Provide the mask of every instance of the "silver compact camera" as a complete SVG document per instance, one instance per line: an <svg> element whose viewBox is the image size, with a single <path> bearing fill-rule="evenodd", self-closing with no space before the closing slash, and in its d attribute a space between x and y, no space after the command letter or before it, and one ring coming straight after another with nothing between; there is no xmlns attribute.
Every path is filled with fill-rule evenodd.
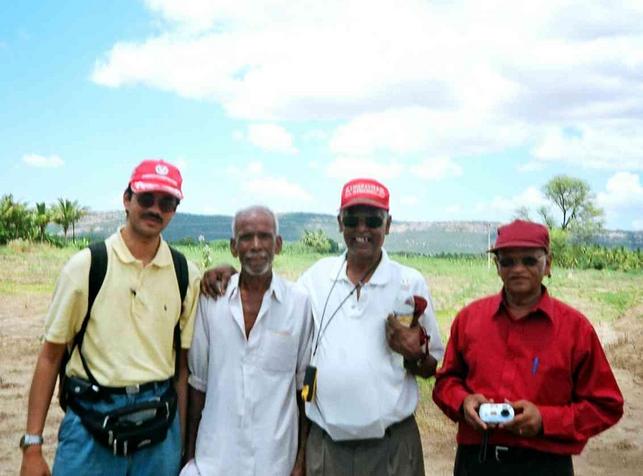
<svg viewBox="0 0 643 476"><path fill-rule="evenodd" d="M511 422L514 418L514 409L509 403L484 403L480 405L478 412L481 420L486 423L498 424Z"/></svg>

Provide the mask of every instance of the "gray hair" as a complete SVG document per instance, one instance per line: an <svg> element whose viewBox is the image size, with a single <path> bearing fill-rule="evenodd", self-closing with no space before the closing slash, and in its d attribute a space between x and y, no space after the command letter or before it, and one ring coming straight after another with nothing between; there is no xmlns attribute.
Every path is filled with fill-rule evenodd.
<svg viewBox="0 0 643 476"><path fill-rule="evenodd" d="M271 217L274 224L275 236L279 235L279 223L277 215L269 208L265 206L261 205L254 205L238 210L233 217L231 225L231 235L233 239L236 238L235 233L235 228L237 220L242 216L253 213L263 213Z"/></svg>

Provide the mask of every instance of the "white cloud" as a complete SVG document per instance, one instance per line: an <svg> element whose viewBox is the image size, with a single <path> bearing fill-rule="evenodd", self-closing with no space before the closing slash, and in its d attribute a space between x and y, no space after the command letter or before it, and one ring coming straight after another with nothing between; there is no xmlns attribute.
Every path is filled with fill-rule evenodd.
<svg viewBox="0 0 643 476"><path fill-rule="evenodd" d="M510 197L502 196L495 196L491 201L478 203L474 208L476 212L485 217L503 220L509 219L519 207L527 207L530 209L535 209L548 203L541 191L535 187L529 187L522 192L516 195Z"/></svg>
<svg viewBox="0 0 643 476"><path fill-rule="evenodd" d="M410 168L411 172L413 175L425 180L438 180L450 177L456 177L462 175L462 167L446 156L444 157L437 157L425 159L419 164Z"/></svg>
<svg viewBox="0 0 643 476"><path fill-rule="evenodd" d="M261 162L257 161L253 161L248 164L247 169L248 172L253 175L258 175L262 173L263 171L263 165Z"/></svg>
<svg viewBox="0 0 643 476"><path fill-rule="evenodd" d="M357 155L373 154L378 152L400 155L420 153L427 155L468 155L497 150L512 146L516 146L526 139L527 129L520 123L510 124L477 112L463 110L450 112L421 107L405 107L360 115L336 129L330 143L331 150L336 154Z"/></svg>
<svg viewBox="0 0 643 476"><path fill-rule="evenodd" d="M298 150L294 147L292 137L287 130L280 126L275 124L252 124L248 126L247 137L250 142L260 148L269 151L280 152L290 154L296 154Z"/></svg>
<svg viewBox="0 0 643 476"><path fill-rule="evenodd" d="M344 181L354 178L361 177L370 177L385 182L388 180L394 179L400 176L403 170L403 166L395 161L383 162L379 162L368 158L352 157L340 157L331 162L326 169L326 174L330 177Z"/></svg>
<svg viewBox="0 0 643 476"><path fill-rule="evenodd" d="M643 214L643 188L640 182L640 178L638 174L626 172L620 172L611 176L606 183L606 191L597 193L597 202L599 206L604 208L607 214L613 213L617 213L621 210L626 209L638 210L639 214Z"/></svg>
<svg viewBox="0 0 643 476"><path fill-rule="evenodd" d="M42 168L56 168L60 167L64 165L64 161L57 155L45 156L37 154L27 154L22 157L22 161L26 164L31 167Z"/></svg>
<svg viewBox="0 0 643 476"><path fill-rule="evenodd" d="M322 129L312 129L305 132L302 137L305 141L312 142L319 142L327 140L328 136L328 132Z"/></svg>
<svg viewBox="0 0 643 476"><path fill-rule="evenodd" d="M533 148L534 164L522 166L521 171L533 170L537 163L566 162L583 167L642 170L639 151L643 149L643 91L640 80L643 74L643 4L639 2L598 2L543 0L532 4L507 0L446 2L342 0L268 0L260 5L246 0L145 0L154 18L161 20L159 33L143 39L119 42L97 60L91 76L96 83L111 87L139 84L191 98L216 102L232 117L265 122L331 119L339 126L329 141L334 157L363 157L381 154L461 157L517 147ZM272 139L276 144L265 138L258 142L281 151L294 152L292 141ZM570 125L580 128L582 136L567 136L560 131Z"/></svg>
<svg viewBox="0 0 643 476"><path fill-rule="evenodd" d="M634 170L643 170L643 161L640 154L643 149L643 124L632 124L628 125L618 121L617 123L602 127L585 126L580 128L574 135L566 134L561 129L551 130L546 133L540 142L531 152L538 162L567 162L581 167L601 169L612 169L616 168Z"/></svg>

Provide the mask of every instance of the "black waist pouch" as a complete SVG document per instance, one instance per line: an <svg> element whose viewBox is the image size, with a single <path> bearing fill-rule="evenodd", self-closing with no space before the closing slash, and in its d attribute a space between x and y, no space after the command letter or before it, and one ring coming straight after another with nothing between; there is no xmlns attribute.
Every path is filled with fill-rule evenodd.
<svg viewBox="0 0 643 476"><path fill-rule="evenodd" d="M109 396L97 394L89 387L86 392L67 392L68 405L80 418L87 431L93 436L96 441L110 449L114 455L126 456L134 452L165 440L169 428L172 423L176 413L177 403L177 394L171 381L166 391L161 395L150 400L125 406L108 412L100 412L85 408L80 404L80 400L96 401Z"/></svg>

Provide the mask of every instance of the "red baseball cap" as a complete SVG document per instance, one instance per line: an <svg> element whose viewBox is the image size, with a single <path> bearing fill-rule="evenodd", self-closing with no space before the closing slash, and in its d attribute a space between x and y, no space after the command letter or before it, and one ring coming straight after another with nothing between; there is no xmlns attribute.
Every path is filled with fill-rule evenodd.
<svg viewBox="0 0 643 476"><path fill-rule="evenodd" d="M387 210L389 210L389 191L384 185L374 179L364 178L359 178L348 181L342 188L340 210L357 205L366 205Z"/></svg>
<svg viewBox="0 0 643 476"><path fill-rule="evenodd" d="M162 160L144 160L134 169L130 180L129 185L134 193L155 192L165 192L170 194L179 199L183 199L183 195L181 190L182 182L182 178L179 169L171 164Z"/></svg>
<svg viewBox="0 0 643 476"><path fill-rule="evenodd" d="M506 225L500 226L497 231L497 235L494 247L487 251L491 252L495 252L501 249L512 248L541 248L549 251L550 238L548 228L541 224L533 222L521 220L516 220Z"/></svg>

